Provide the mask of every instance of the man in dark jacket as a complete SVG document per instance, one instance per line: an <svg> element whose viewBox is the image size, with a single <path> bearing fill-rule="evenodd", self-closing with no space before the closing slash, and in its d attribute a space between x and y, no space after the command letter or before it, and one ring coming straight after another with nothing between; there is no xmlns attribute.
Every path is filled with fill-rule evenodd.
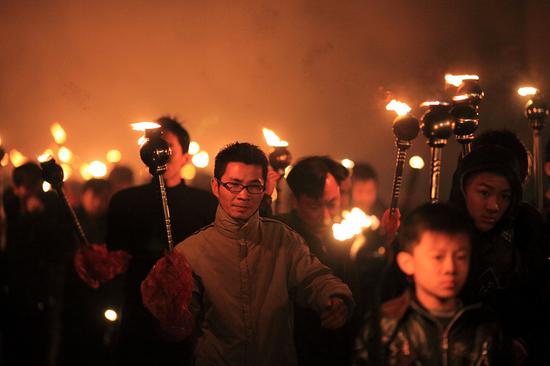
<svg viewBox="0 0 550 366"><path fill-rule="evenodd" d="M189 344L174 344L164 341L159 334L155 320L142 304L140 289L140 284L155 263L168 248L160 194L155 184L152 183L123 190L114 195L111 200L108 215L107 244L110 249L123 249L133 256L126 274L125 295L121 324L118 356L120 364L176 365L189 363L190 349ZM180 175L181 168L191 159L188 153L189 135L175 119L164 117L157 120L164 132L163 137L169 145L172 153L166 171L163 175L165 181L174 242L180 242L197 230L213 221L217 205L217 201L211 193L186 186Z"/></svg>

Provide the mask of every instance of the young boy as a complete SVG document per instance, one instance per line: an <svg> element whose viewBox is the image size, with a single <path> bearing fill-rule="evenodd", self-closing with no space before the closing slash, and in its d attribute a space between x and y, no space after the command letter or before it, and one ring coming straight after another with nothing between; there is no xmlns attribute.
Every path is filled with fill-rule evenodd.
<svg viewBox="0 0 550 366"><path fill-rule="evenodd" d="M424 204L413 211L402 223L398 237L400 248L397 258L398 267L412 279L412 288L401 296L383 304L381 310L380 332L383 352L381 365L473 365L502 364L507 362L502 358L502 339L499 326L492 316L478 304L464 306L457 297L466 281L469 269L471 224L462 214L446 204ZM374 330L372 321L367 321L358 339L355 365L371 365L376 358L367 344L372 344L370 336Z"/></svg>

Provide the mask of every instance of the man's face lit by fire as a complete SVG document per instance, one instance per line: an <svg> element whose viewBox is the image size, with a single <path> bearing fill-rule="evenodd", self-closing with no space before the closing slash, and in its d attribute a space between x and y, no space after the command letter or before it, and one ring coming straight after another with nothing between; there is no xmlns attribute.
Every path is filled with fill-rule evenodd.
<svg viewBox="0 0 550 366"><path fill-rule="evenodd" d="M376 200L377 196L377 182L373 179L368 179L366 180L353 180L351 192L352 192L352 204L357 207L358 207L366 213L369 213Z"/></svg>
<svg viewBox="0 0 550 366"><path fill-rule="evenodd" d="M338 184L333 175L327 174L325 181L325 185L322 197L318 198L311 197L304 194L294 200L294 204L298 215L303 223L310 232L319 237L326 235L330 229L334 218L340 214L340 189Z"/></svg>
<svg viewBox="0 0 550 366"><path fill-rule="evenodd" d="M222 184L240 184L246 186L265 186L262 168L260 165L252 165L239 162L229 162L226 167L225 171L219 181L215 178L212 179L211 186L213 194L218 198L220 206L228 215L234 219L243 221L247 220L258 210L263 197L263 190L258 193L250 193L247 189L243 189L238 193L231 192Z"/></svg>

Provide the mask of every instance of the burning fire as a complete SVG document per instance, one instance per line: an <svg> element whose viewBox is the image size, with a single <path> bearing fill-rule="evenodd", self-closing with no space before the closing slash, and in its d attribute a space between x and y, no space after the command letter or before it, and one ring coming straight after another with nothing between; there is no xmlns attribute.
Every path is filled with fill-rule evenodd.
<svg viewBox="0 0 550 366"><path fill-rule="evenodd" d="M399 116L403 116L407 114L407 113L411 111L411 108L405 103L393 99L385 106L386 110L393 111Z"/></svg>
<svg viewBox="0 0 550 366"><path fill-rule="evenodd" d="M354 161L350 159L346 158L342 160L341 163L345 168L349 169L353 169L353 168L355 165Z"/></svg>
<svg viewBox="0 0 550 366"><path fill-rule="evenodd" d="M288 142L280 139L278 135L273 131L269 129L265 128L262 129L264 137L268 145L274 147L284 147L288 146Z"/></svg>
<svg viewBox="0 0 550 366"><path fill-rule="evenodd" d="M132 123L131 125L133 130L138 131L144 131L148 129L152 129L161 127L158 123L152 122L138 122L136 123Z"/></svg>
<svg viewBox="0 0 550 366"><path fill-rule="evenodd" d="M520 87L517 91L520 96L531 96L536 95L539 91L537 88L529 86L525 86L527 87Z"/></svg>
<svg viewBox="0 0 550 366"><path fill-rule="evenodd" d="M59 150L57 155L58 155L59 160L64 163L70 163L73 157L73 154L71 150L64 146L61 146Z"/></svg>
<svg viewBox="0 0 550 366"><path fill-rule="evenodd" d="M42 154L38 156L37 160L41 163L47 162L53 158L53 151L52 151L49 149L48 149L42 153Z"/></svg>
<svg viewBox="0 0 550 366"><path fill-rule="evenodd" d="M93 178L100 178L104 177L107 173L107 166L102 161L95 160L88 164L86 163L81 166L80 171L81 175L85 180L89 180Z"/></svg>
<svg viewBox="0 0 550 366"><path fill-rule="evenodd" d="M379 220L374 216L367 215L360 209L355 207L350 211L344 211L342 215L343 219L341 223L337 223L333 224L332 229L334 238L340 241L344 241L350 239L359 234L365 229L368 228L376 229L379 225Z"/></svg>
<svg viewBox="0 0 550 366"><path fill-rule="evenodd" d="M456 102L464 101L469 99L469 96L466 94L462 94L460 95L455 96L451 99Z"/></svg>
<svg viewBox="0 0 550 366"><path fill-rule="evenodd" d="M420 104L421 107L427 107L440 105L444 105L447 103L440 101L426 101Z"/></svg>
<svg viewBox="0 0 550 366"><path fill-rule="evenodd" d="M412 156L409 160L409 164L411 168L419 170L423 169L423 168L425 165L424 161L420 156L416 155L414 156Z"/></svg>
<svg viewBox="0 0 550 366"><path fill-rule="evenodd" d="M204 168L208 166L209 160L209 156L207 152L203 151L202 151L192 156L192 162L196 167L200 168Z"/></svg>
<svg viewBox="0 0 550 366"><path fill-rule="evenodd" d="M116 163L120 162L122 156L120 151L116 149L112 149L108 151L106 155L106 158L109 163Z"/></svg>
<svg viewBox="0 0 550 366"><path fill-rule="evenodd" d="M11 149L9 153L10 159L11 162L14 167L18 167L24 164L28 160L22 153L15 149Z"/></svg>
<svg viewBox="0 0 550 366"><path fill-rule="evenodd" d="M64 143L66 141L67 135L65 131L59 123L55 123L51 126L50 130L55 142L60 145Z"/></svg>
<svg viewBox="0 0 550 366"><path fill-rule="evenodd" d="M446 83L452 85L456 87L460 86L463 82L465 80L479 80L479 76L477 75L459 75L447 74L446 73L445 78Z"/></svg>
<svg viewBox="0 0 550 366"><path fill-rule="evenodd" d="M72 168L67 164L63 164L65 163L61 164L61 165L63 172L63 181L65 181L69 179L72 173Z"/></svg>
<svg viewBox="0 0 550 366"><path fill-rule="evenodd" d="M199 153L200 149L200 145L195 141L191 141L189 145L188 152L190 155L194 155L198 153Z"/></svg>

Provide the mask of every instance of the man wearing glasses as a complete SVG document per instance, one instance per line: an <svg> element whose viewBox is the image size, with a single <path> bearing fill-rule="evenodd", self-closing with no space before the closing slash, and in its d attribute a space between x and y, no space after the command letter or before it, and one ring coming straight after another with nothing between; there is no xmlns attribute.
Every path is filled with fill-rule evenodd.
<svg viewBox="0 0 550 366"><path fill-rule="evenodd" d="M263 197L267 173L267 160L265 154L256 146L246 143L234 143L221 150L216 157L212 191L219 201L215 222L180 243L176 249L185 255L194 273L195 283L193 298L189 307L195 318L198 337L195 350L195 365L297 365L293 338L293 302L315 309L321 318L324 327L337 328L343 326L353 308L353 300L349 288L311 254L299 235L281 222L259 216L258 210Z"/></svg>

